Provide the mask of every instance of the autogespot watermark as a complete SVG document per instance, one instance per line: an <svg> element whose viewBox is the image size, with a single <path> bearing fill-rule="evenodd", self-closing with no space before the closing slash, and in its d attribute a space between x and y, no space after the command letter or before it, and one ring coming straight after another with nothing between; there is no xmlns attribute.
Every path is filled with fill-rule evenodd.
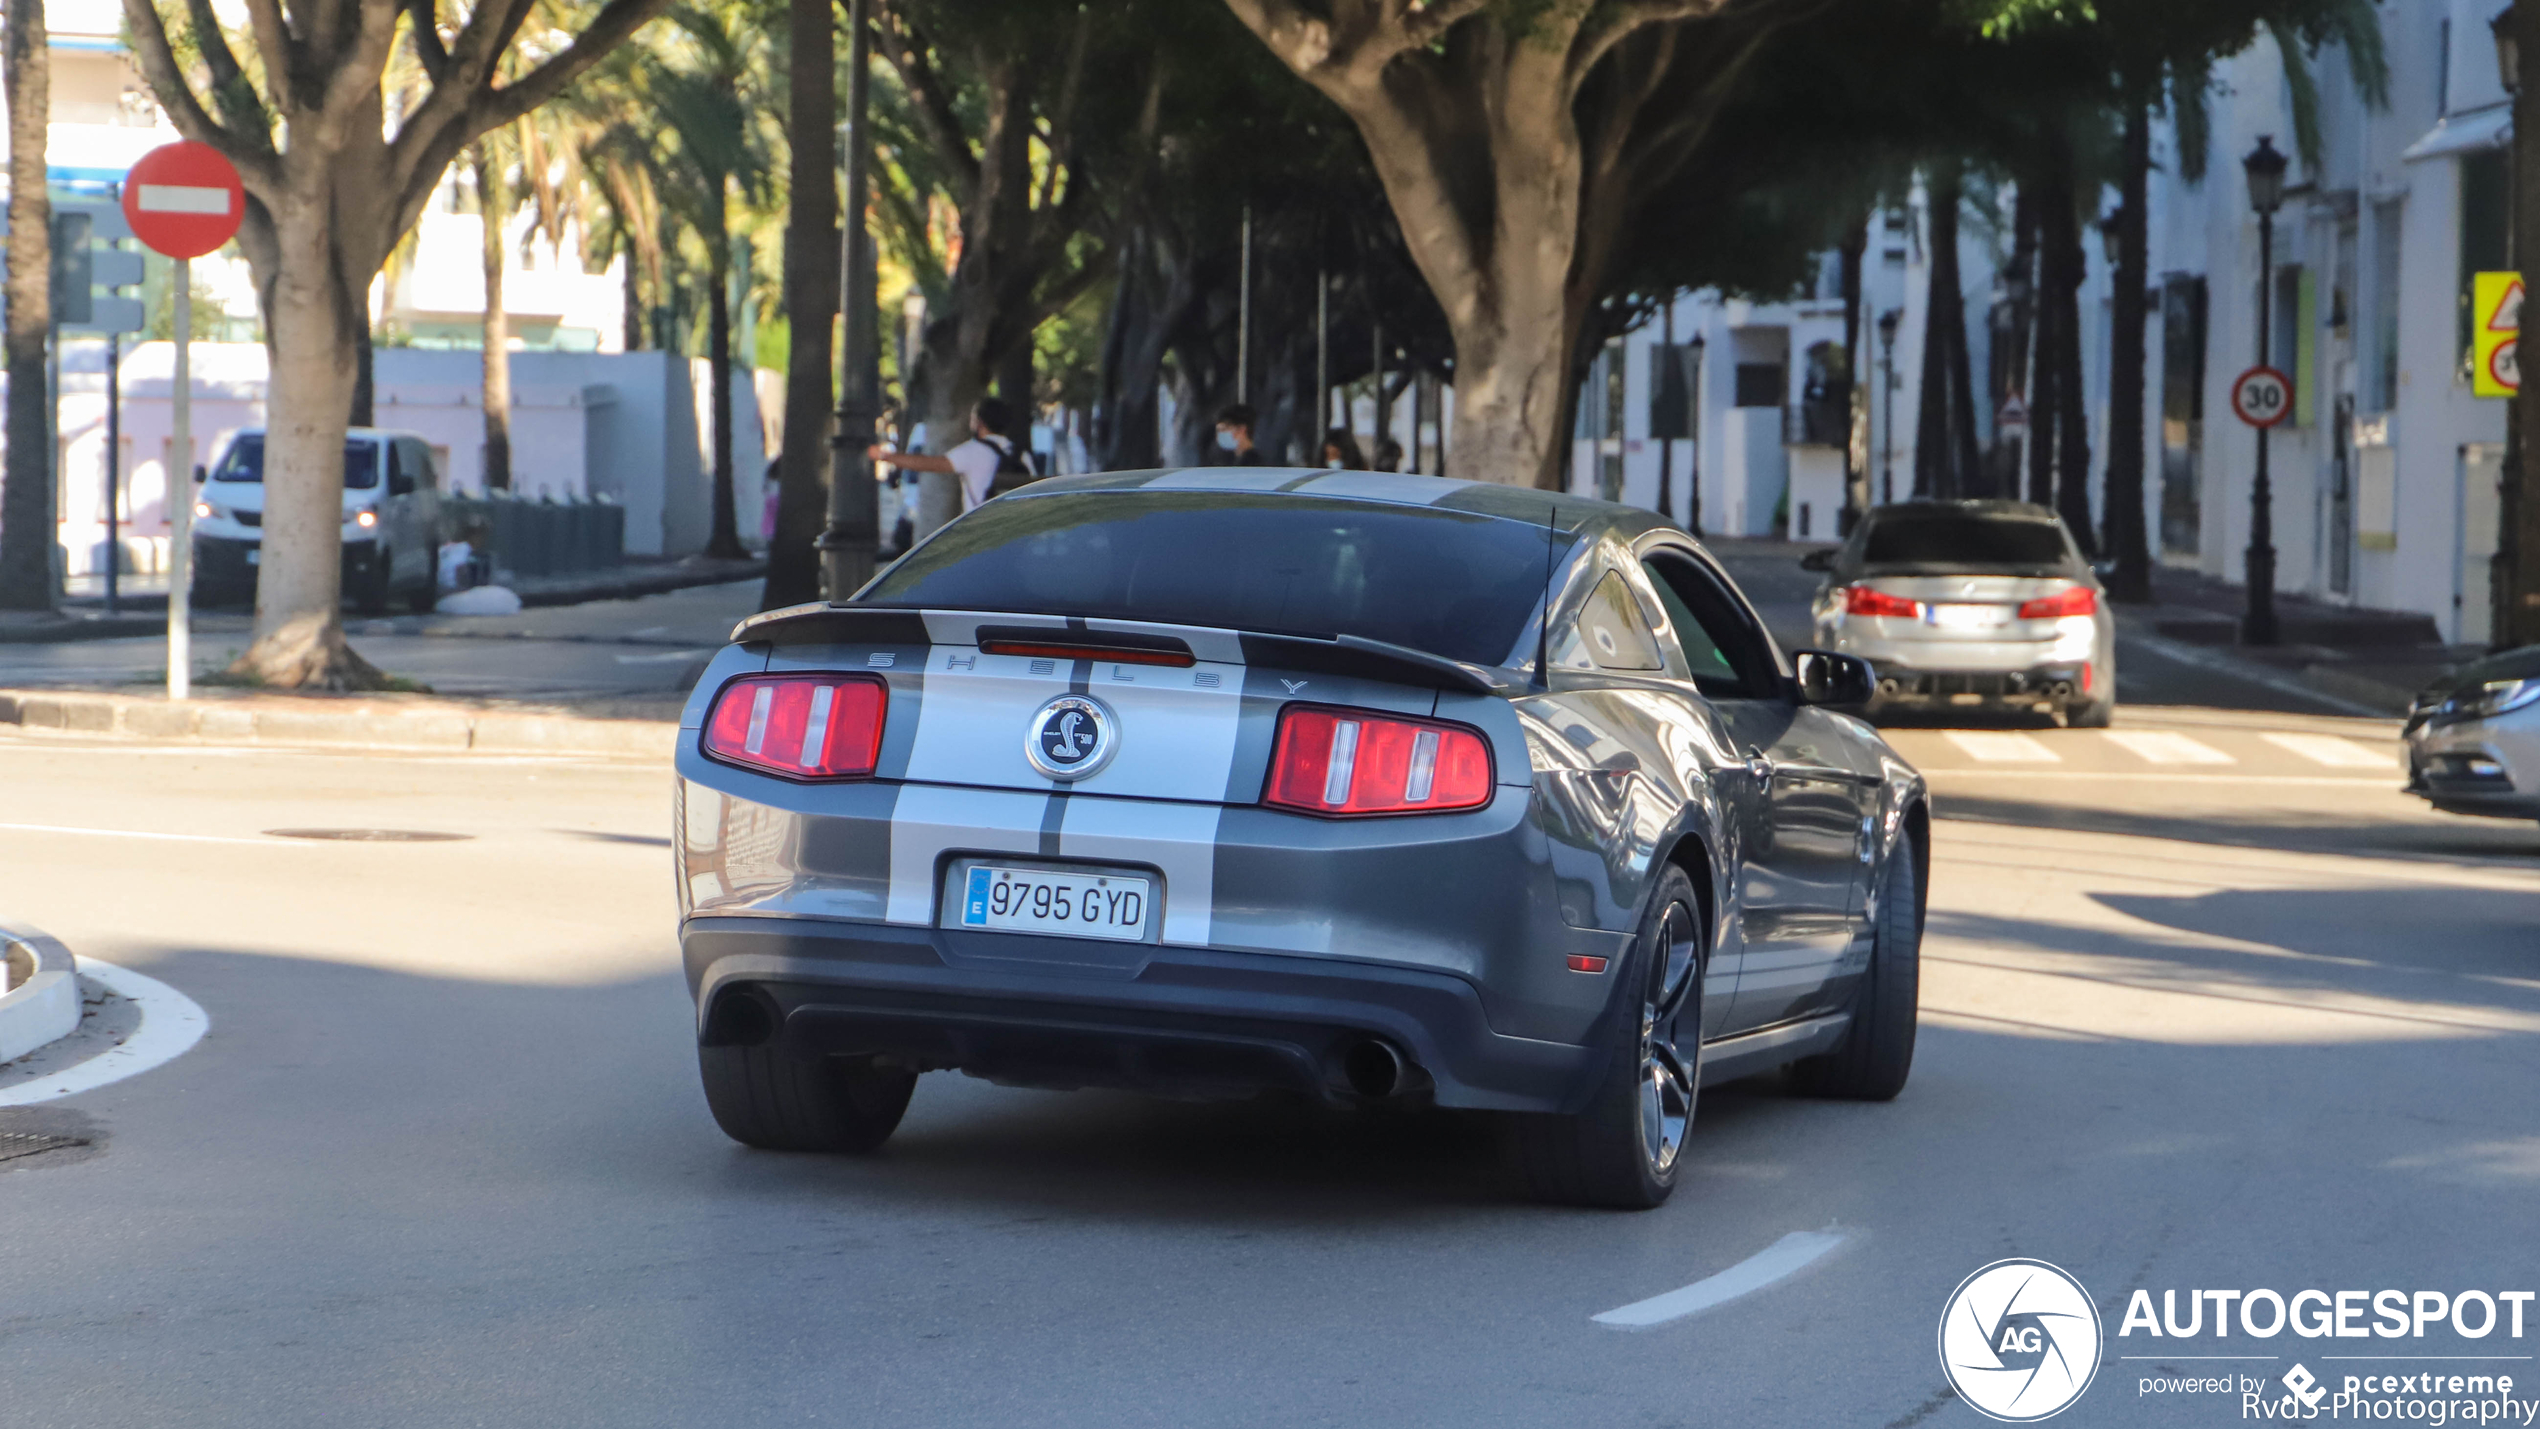
<svg viewBox="0 0 2540 1429"><path fill-rule="evenodd" d="M2516 1398L2517 1376L2528 1394L2537 1374L2522 1346L2496 1343L2523 1340L2536 1291L2260 1290L2178 1290L2133 1290L2118 1328L2115 1358L2139 1363L2137 1398L2202 1400L2243 1420L2328 1420L2526 1426L2540 1425L2540 1398ZM2101 1321L2089 1292L2070 1274L2042 1260L2012 1259L1987 1264L1960 1284L1944 1306L1939 1329L1940 1358L1951 1385L1968 1406L1995 1420L2026 1422L2050 1418L2079 1400L2091 1384L2103 1358ZM2288 1334L2296 1340L2329 1341L2302 1352L2325 1367L2316 1372L2277 1339Z"/></svg>

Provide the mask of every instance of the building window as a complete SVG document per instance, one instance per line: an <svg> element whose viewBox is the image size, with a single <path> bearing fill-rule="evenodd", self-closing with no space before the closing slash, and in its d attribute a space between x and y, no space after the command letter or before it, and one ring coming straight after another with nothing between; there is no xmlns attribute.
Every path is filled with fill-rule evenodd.
<svg viewBox="0 0 2540 1429"><path fill-rule="evenodd" d="M2398 388L2401 227L2402 205L2398 199L2375 204L2372 213L2372 278L2367 351L2364 370L2365 404L2367 411L2382 412L2395 408Z"/></svg>
<svg viewBox="0 0 2540 1429"><path fill-rule="evenodd" d="M2293 426L2308 426L2312 417L2312 403L2308 379L2314 367L2312 350L2317 326L2313 283L2304 265L2283 263L2276 269L2272 309L2269 360L2289 380L2294 396L2294 412L2289 420Z"/></svg>
<svg viewBox="0 0 2540 1429"><path fill-rule="evenodd" d="M1742 408L1758 407L1779 408L1783 406L1787 385L1784 366L1779 363L1740 363L1736 366L1734 404Z"/></svg>
<svg viewBox="0 0 2540 1429"><path fill-rule="evenodd" d="M2465 378L2471 358L2473 330L2473 280L2476 272L2507 269L2507 156L2503 150L2483 149L2465 153L2459 161L2461 219L2456 304L2456 373Z"/></svg>
<svg viewBox="0 0 2540 1429"><path fill-rule="evenodd" d="M1650 346L1652 369L1649 400L1649 435L1653 440L1698 439L1699 415L1697 349L1691 344L1661 344Z"/></svg>

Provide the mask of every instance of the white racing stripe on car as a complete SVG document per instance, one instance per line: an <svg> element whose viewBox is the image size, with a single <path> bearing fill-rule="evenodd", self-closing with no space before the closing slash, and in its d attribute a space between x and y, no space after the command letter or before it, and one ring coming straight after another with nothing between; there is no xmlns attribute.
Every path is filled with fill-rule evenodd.
<svg viewBox="0 0 2540 1429"><path fill-rule="evenodd" d="M1304 473L1298 468L1212 467L1187 469L1162 476L1148 483L1141 489L1147 491L1275 491Z"/></svg>
<svg viewBox="0 0 2540 1429"><path fill-rule="evenodd" d="M1038 855L1047 794L920 784L908 784L899 789L891 820L889 882L885 917L890 923L928 925L934 921L938 857L947 850Z"/></svg>
<svg viewBox="0 0 2540 1429"><path fill-rule="evenodd" d="M1831 1231L1790 1233L1755 1255L1723 1271L1681 1288L1593 1316L1593 1322L1616 1328L1634 1330L1652 1328L1677 1321L1770 1286L1802 1270L1844 1243L1846 1235Z"/></svg>
<svg viewBox="0 0 2540 1429"><path fill-rule="evenodd" d="M1244 666L1210 661L1187 668L1092 663L1087 692L1108 704L1118 717L1118 753L1103 770L1072 785L1074 793L1152 799L1219 800L1226 790L1240 727ZM1021 726L1016 724L1012 737L1020 750ZM930 681L930 700L939 687Z"/></svg>
<svg viewBox="0 0 2540 1429"><path fill-rule="evenodd" d="M983 624L1016 627L1035 627L1063 630L1067 623L1065 617L1044 615L984 615L974 612L929 611L920 612L929 640L936 645L975 645L977 628Z"/></svg>
<svg viewBox="0 0 2540 1429"><path fill-rule="evenodd" d="M937 644L928 652L925 681L904 778L916 782L982 785L1047 792L1055 783L1031 767L1024 753L1029 718L1045 701L1068 692L1071 662L984 653L966 645Z"/></svg>
<svg viewBox="0 0 2540 1429"><path fill-rule="evenodd" d="M1214 847L1221 810L1218 805L1075 798L1064 799L1059 847L1062 856L1096 861L1153 865L1164 873L1165 898L1160 940L1168 944L1207 946L1212 937Z"/></svg>
<svg viewBox="0 0 2540 1429"><path fill-rule="evenodd" d="M1297 493L1423 505L1431 505L1475 483L1413 473L1338 472L1291 488Z"/></svg>

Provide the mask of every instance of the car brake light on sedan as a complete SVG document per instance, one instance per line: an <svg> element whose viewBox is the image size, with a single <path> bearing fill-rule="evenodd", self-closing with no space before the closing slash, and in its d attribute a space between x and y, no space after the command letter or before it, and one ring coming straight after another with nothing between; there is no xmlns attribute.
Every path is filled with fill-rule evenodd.
<svg viewBox="0 0 2540 1429"><path fill-rule="evenodd" d="M1291 705L1283 712L1275 742L1265 802L1273 806L1318 815L1410 814L1475 808L1489 802L1494 784L1489 746L1477 732L1461 726L1317 706Z"/></svg>
<svg viewBox="0 0 2540 1429"><path fill-rule="evenodd" d="M1855 584L1844 588L1846 613L1851 615L1919 618L1922 608L1919 602L1880 591L1866 585Z"/></svg>
<svg viewBox="0 0 2540 1429"><path fill-rule="evenodd" d="M707 755L738 766L793 779L844 779L870 776L876 766L887 708L887 688L879 678L834 673L746 677L732 681L718 695L705 724L702 746Z"/></svg>
<svg viewBox="0 0 2540 1429"><path fill-rule="evenodd" d="M2094 615L2097 609L2096 592L2086 586L2074 585L2054 594L2025 601L2018 608L2018 617L2024 619L2047 619Z"/></svg>

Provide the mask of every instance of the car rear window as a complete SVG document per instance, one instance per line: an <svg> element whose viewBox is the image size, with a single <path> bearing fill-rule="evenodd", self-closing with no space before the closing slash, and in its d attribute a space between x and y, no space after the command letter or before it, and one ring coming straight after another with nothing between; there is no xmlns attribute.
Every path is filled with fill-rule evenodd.
<svg viewBox="0 0 2540 1429"><path fill-rule="evenodd" d="M243 434L234 439L218 466L210 474L213 480L232 482L262 482L266 440L260 434ZM346 442L344 488L354 490L370 490L379 484L378 446L374 441L357 439Z"/></svg>
<svg viewBox="0 0 2540 1429"><path fill-rule="evenodd" d="M1863 559L1867 565L2052 566L2065 564L2071 555L2060 527L2045 521L1948 513L1883 516L1874 520L1866 536Z"/></svg>
<svg viewBox="0 0 2540 1429"><path fill-rule="evenodd" d="M889 569L869 590L862 604L1121 618L1322 637L1350 635L1486 665L1503 663L1541 600L1548 560L1547 527L1471 513L1269 494L1085 493L994 501L965 516Z"/></svg>

